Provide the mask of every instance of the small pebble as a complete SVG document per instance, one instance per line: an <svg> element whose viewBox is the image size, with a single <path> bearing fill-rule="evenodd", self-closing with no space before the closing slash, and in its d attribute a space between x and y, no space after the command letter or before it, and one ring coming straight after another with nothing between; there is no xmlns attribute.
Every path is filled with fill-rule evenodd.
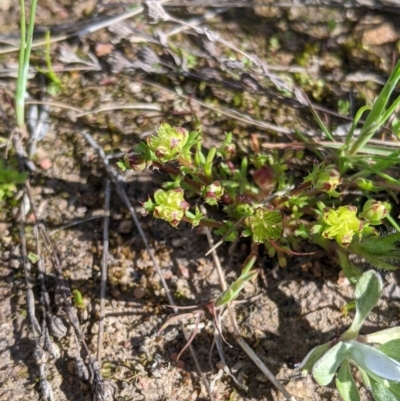
<svg viewBox="0 0 400 401"><path fill-rule="evenodd" d="M145 291L141 288L135 288L134 291L134 295L136 299L140 299L144 297L145 293Z"/></svg>
<svg viewBox="0 0 400 401"><path fill-rule="evenodd" d="M41 169L46 170L50 169L52 167L52 163L50 159L49 158L45 158L41 160L40 160L38 164Z"/></svg>
<svg viewBox="0 0 400 401"><path fill-rule="evenodd" d="M97 45L96 43L95 50L96 56L101 57L110 54L114 48L115 47L111 44L107 43L98 43Z"/></svg>
<svg viewBox="0 0 400 401"><path fill-rule="evenodd" d="M178 265L178 276L181 277L188 279L189 277L189 270L186 266L180 265Z"/></svg>
<svg viewBox="0 0 400 401"><path fill-rule="evenodd" d="M133 224L131 220L124 220L119 224L118 231L119 232L123 234L127 234L131 232L132 230L132 226Z"/></svg>

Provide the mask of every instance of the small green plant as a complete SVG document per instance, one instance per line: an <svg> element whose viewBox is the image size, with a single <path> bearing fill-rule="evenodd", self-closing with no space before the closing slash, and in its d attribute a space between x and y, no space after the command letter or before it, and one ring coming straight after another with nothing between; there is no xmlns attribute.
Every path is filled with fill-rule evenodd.
<svg viewBox="0 0 400 401"><path fill-rule="evenodd" d="M214 323L221 335L218 310L238 296L247 281L257 276L252 269L261 248L282 267L286 266L288 257L306 254L302 252L310 243L325 250L334 257L355 288L355 302L356 314L352 326L336 340L319 346L310 352L301 366L306 373L311 372L319 384L326 385L332 381L339 367L336 382L339 391L345 401L359 401L359 393L352 375L351 366L355 366L360 370L364 384L371 389L376 401L400 399L400 329L389 329L367 336L358 335L361 325L379 298L383 286L377 273L370 271L364 274L349 258L349 254L359 255L371 267L390 270L400 267L400 226L391 215L392 199L397 203L400 181L389 173L400 161L400 151L380 148L367 142L395 111L400 103L400 95L390 105L389 100L400 78L400 61L372 107L364 106L358 112L344 142L338 144L310 104L314 117L329 141L324 145L329 151L313 149L317 159L312 162L303 152L289 149L264 151L254 136L249 145L235 143L232 133L226 133L223 142L208 150L203 149L201 130L188 131L181 127L173 127L164 122L159 127L156 133L134 147L118 165L122 170L131 169L139 172L149 168L162 170L169 175L169 180L143 204L145 211L175 227L184 222L194 226L203 225L211 228L227 242L246 237L251 241L251 250L240 275L215 301L210 301L202 308L170 318L160 330L184 317L196 317L195 329L179 356L193 339L204 309L212 313ZM208 218L199 209L199 203L219 209L221 217ZM369 113L359 135L355 138L355 129L363 114L368 109ZM384 196L385 202L375 200L378 193ZM356 188L357 194L349 198L347 193ZM377 227L386 225L393 228L382 230ZM301 160L297 165L290 163L292 159ZM313 144L302 135L298 134L309 145ZM353 304L349 304L344 310L347 314Z"/></svg>
<svg viewBox="0 0 400 401"><path fill-rule="evenodd" d="M23 184L26 179L26 173L21 173L10 167L6 167L3 161L0 158L0 203L6 199L10 199L14 196L17 189L17 184Z"/></svg>
<svg viewBox="0 0 400 401"><path fill-rule="evenodd" d="M85 308L85 304L81 292L77 289L72 290L73 302L76 308L80 309L84 309Z"/></svg>
<svg viewBox="0 0 400 401"><path fill-rule="evenodd" d="M173 127L163 122L156 133L135 147L119 164L120 168L141 171L150 167L168 172L171 180L163 184L164 189L159 189L143 204L145 211L177 228L182 220L194 226L204 225L215 229L215 233L223 236L223 240L230 241L240 237L249 237L254 245L263 246L271 257L276 256L281 266L286 266L288 255L298 255L304 241L311 242L340 254L355 253L365 258L374 266L386 269L395 269L400 258L398 247L399 233L385 237L374 227L383 223L390 213L390 204L370 198L372 191L367 189L363 192L368 199L364 202L361 197L356 201L357 205L338 206L337 200L342 196L342 188L354 185L352 177L341 175L339 165L323 161L314 163L309 174L300 182L297 172L287 171L287 154L257 152L250 156L238 154L232 134L228 133L220 146L204 151L202 147L201 134L198 130L190 132L183 128ZM193 197L193 193L208 206L221 207L226 217L219 220L207 218L199 211L198 205L189 202ZM284 196L276 196L268 202L264 201L275 192L283 190L291 185L297 185Z"/></svg>
<svg viewBox="0 0 400 401"><path fill-rule="evenodd" d="M400 78L400 63L398 63L370 112L358 137L353 141L355 124L359 121L367 106L360 109L343 145L339 147L335 158L329 163L324 160L315 163L301 183L298 179L299 172L288 170L287 160L294 156L305 157L300 154L294 155L293 151L264 153L260 151L260 145L256 142L246 153L242 145L239 152L231 133L227 133L223 143L205 152L202 146L201 134L199 130L192 131L162 123L156 133L135 147L119 165L125 169L130 168L138 172L150 167L167 171L172 180L164 184L164 189L155 193L154 201L150 198L144 205L147 212L167 221L176 228L182 220L194 225L202 224L215 228L215 233L223 235L225 240L231 241L240 236L252 238L253 243L264 245L271 256L277 255L281 266L286 264L285 255L295 255L294 247L300 248L300 240L308 240L327 248L326 239L337 242L336 252L342 253L343 249L366 258L374 267L395 269L398 256L396 233L392 236L390 256L382 264L377 253L367 251L365 246L387 244L391 241L383 238L374 227L388 220L399 232L400 228L390 215L390 203L374 201L373 195L385 189L385 181L395 190L400 190L400 182L383 171L400 163L399 152L388 152L385 158L374 156L374 149L368 148L372 156L361 158L356 154L364 148L368 140L395 110L400 101L400 96L388 107L389 98ZM201 197L203 202L211 206L221 206L227 217L219 221L207 219L200 213L196 205L190 211L190 204L185 198L185 191ZM338 206L337 200L343 196L343 191L355 185L360 189L362 195L351 204ZM333 140L333 136L314 111L314 115L328 139ZM284 196L272 195L289 187L296 186ZM375 177L379 177L382 182L378 185ZM271 194L274 199L265 201ZM319 159L324 157L318 152Z"/></svg>
<svg viewBox="0 0 400 401"><path fill-rule="evenodd" d="M188 131L181 127L173 127L166 123L161 123L156 133L134 147L118 165L123 169L132 169L139 172L149 168L164 170L171 178L143 204L146 211L176 227L183 221L195 226L204 225L214 229L214 233L222 236L225 241L232 241L240 237L250 237L253 246L263 246L271 257L277 257L280 265L285 266L289 255L297 255L304 247L304 242L311 242L337 255L338 262L354 284L362 272L347 259L349 253L357 254L373 266L383 269L397 269L400 258L400 227L390 214L392 204L373 199L380 191L397 202L396 192L400 192L400 181L385 172L400 163L400 151L382 150L366 143L396 109L400 101L400 95L389 105L390 98L400 78L400 65L399 61L372 108L366 105L359 110L343 144L335 143L330 131L323 123L310 105L315 118L328 139L327 148L336 149L336 154L329 153L329 159L318 149L314 153L320 159L308 164L308 175L304 170L304 163L298 170L288 164L292 158L305 159L304 153L289 150L264 152L256 140L252 141L251 147L237 146L231 133L227 133L223 142L207 151L202 147L202 136L200 130ZM213 207L220 207L225 216L219 219L209 219L201 213L194 199ZM362 196L355 197L346 204L342 200L348 189L356 187ZM355 127L366 110L370 110L359 135L354 137ZM383 224L390 225L397 231L385 236L375 227ZM368 155L358 156L361 151ZM307 142L303 135L298 136Z"/></svg>
<svg viewBox="0 0 400 401"><path fill-rule="evenodd" d="M364 385L371 390L373 396L376 401L390 401L398 400L400 396L400 327L394 327L376 332L368 335L359 335L363 323L372 309L378 301L382 290L382 281L378 273L371 271L367 271L360 278L355 288L355 315L352 325L339 338L316 347L306 356L299 368L306 374L311 373L318 384L324 386L330 384L336 375L335 384L344 401L360 401L359 391L352 373L352 366L359 370Z"/></svg>

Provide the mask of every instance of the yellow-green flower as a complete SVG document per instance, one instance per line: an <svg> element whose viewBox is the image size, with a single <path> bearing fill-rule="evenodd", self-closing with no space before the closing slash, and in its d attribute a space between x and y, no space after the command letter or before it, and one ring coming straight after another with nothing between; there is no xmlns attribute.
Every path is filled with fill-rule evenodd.
<svg viewBox="0 0 400 401"><path fill-rule="evenodd" d="M157 131L157 135L149 137L147 141L148 147L156 156L161 162L166 162L174 160L178 158L181 153L183 148L187 142L189 137L188 133L184 128L180 127L172 127L167 123L161 123Z"/></svg>
<svg viewBox="0 0 400 401"><path fill-rule="evenodd" d="M323 226L322 236L329 239L335 239L338 244L345 247L351 243L354 235L361 232L362 228L362 223L357 217L357 208L353 206L342 206L337 209L325 209L322 216L322 228Z"/></svg>
<svg viewBox="0 0 400 401"><path fill-rule="evenodd" d="M183 191L180 187L175 189L166 191L164 190L157 190L154 194L154 203L150 199L143 205L147 212L153 212L154 217L162 219L170 223L174 227L176 227L182 219L185 213L189 209L189 205L186 201L183 196Z"/></svg>

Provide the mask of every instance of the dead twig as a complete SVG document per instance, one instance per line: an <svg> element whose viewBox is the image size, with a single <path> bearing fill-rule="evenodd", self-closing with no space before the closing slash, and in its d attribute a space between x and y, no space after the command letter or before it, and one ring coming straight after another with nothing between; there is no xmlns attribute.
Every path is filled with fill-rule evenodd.
<svg viewBox="0 0 400 401"><path fill-rule="evenodd" d="M96 109L87 111L71 106L67 104L58 102L42 101L26 101L25 104L30 105L43 105L55 107L59 107L65 109L71 110L78 113L72 117L76 119L89 115L118 110L131 110L152 111L161 112L162 110L161 106L155 103L151 104L146 103L128 104L122 104L124 105L116 104L108 104Z"/></svg>
<svg viewBox="0 0 400 401"><path fill-rule="evenodd" d="M101 21L91 22L89 21L87 26L83 28L79 29L63 34L52 36L50 39L50 43L54 43L62 41L75 36L81 37L84 35L92 33L109 26L133 17L142 13L143 11L143 6L139 6L133 10L114 16L105 19ZM4 54L14 52L19 50L19 44L16 43L6 48L0 48L0 54ZM32 47L37 47L45 45L49 42L45 39L38 39L33 41ZM169 0L160 0L164 3Z"/></svg>
<svg viewBox="0 0 400 401"><path fill-rule="evenodd" d="M99 325L98 336L97 359L98 363L101 368L101 364L103 345L104 321L105 299L106 295L107 275L108 248L109 244L109 230L110 210L110 206L111 188L110 181L108 178L106 181L105 193L104 210L105 210L103 232L103 253L101 275L100 303L100 312Z"/></svg>
<svg viewBox="0 0 400 401"><path fill-rule="evenodd" d="M35 348L33 354L36 363L39 369L40 387L43 401L54 401L52 389L50 382L47 379L47 374L48 370L47 365L47 357L46 352L43 348L39 336L43 338L44 346L49 338L45 321L45 316L43 316L42 324L42 328L40 327L35 315L34 297L32 287L30 276L30 266L28 261L26 244L25 229L24 225L25 221L25 208L24 202L21 202L21 212L20 231L21 245L23 263L27 294L28 314L35 343Z"/></svg>
<svg viewBox="0 0 400 401"><path fill-rule="evenodd" d="M269 130L284 134L294 134L294 131L287 128L277 126L277 125L263 121L257 120L245 114L229 108L225 107L220 107L214 104L208 104L204 102L199 100L193 96L184 95L184 94L176 92L156 83L145 80L143 82L147 85L171 94L185 100L190 101L197 104L202 107L217 113L219 113L227 117L232 118L243 123L247 125L251 125L267 130Z"/></svg>

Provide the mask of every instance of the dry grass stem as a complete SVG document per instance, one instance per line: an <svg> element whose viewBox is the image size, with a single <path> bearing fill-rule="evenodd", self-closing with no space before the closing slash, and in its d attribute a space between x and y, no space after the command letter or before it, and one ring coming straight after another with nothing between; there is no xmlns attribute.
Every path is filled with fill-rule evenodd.
<svg viewBox="0 0 400 401"><path fill-rule="evenodd" d="M100 312L99 325L98 336L97 359L98 363L101 368L101 364L103 347L104 322L105 302L106 293L107 277L108 252L109 244L109 231L110 209L111 187L110 180L106 180L105 192L104 209L105 211L103 227L103 253L101 275L100 302Z"/></svg>

